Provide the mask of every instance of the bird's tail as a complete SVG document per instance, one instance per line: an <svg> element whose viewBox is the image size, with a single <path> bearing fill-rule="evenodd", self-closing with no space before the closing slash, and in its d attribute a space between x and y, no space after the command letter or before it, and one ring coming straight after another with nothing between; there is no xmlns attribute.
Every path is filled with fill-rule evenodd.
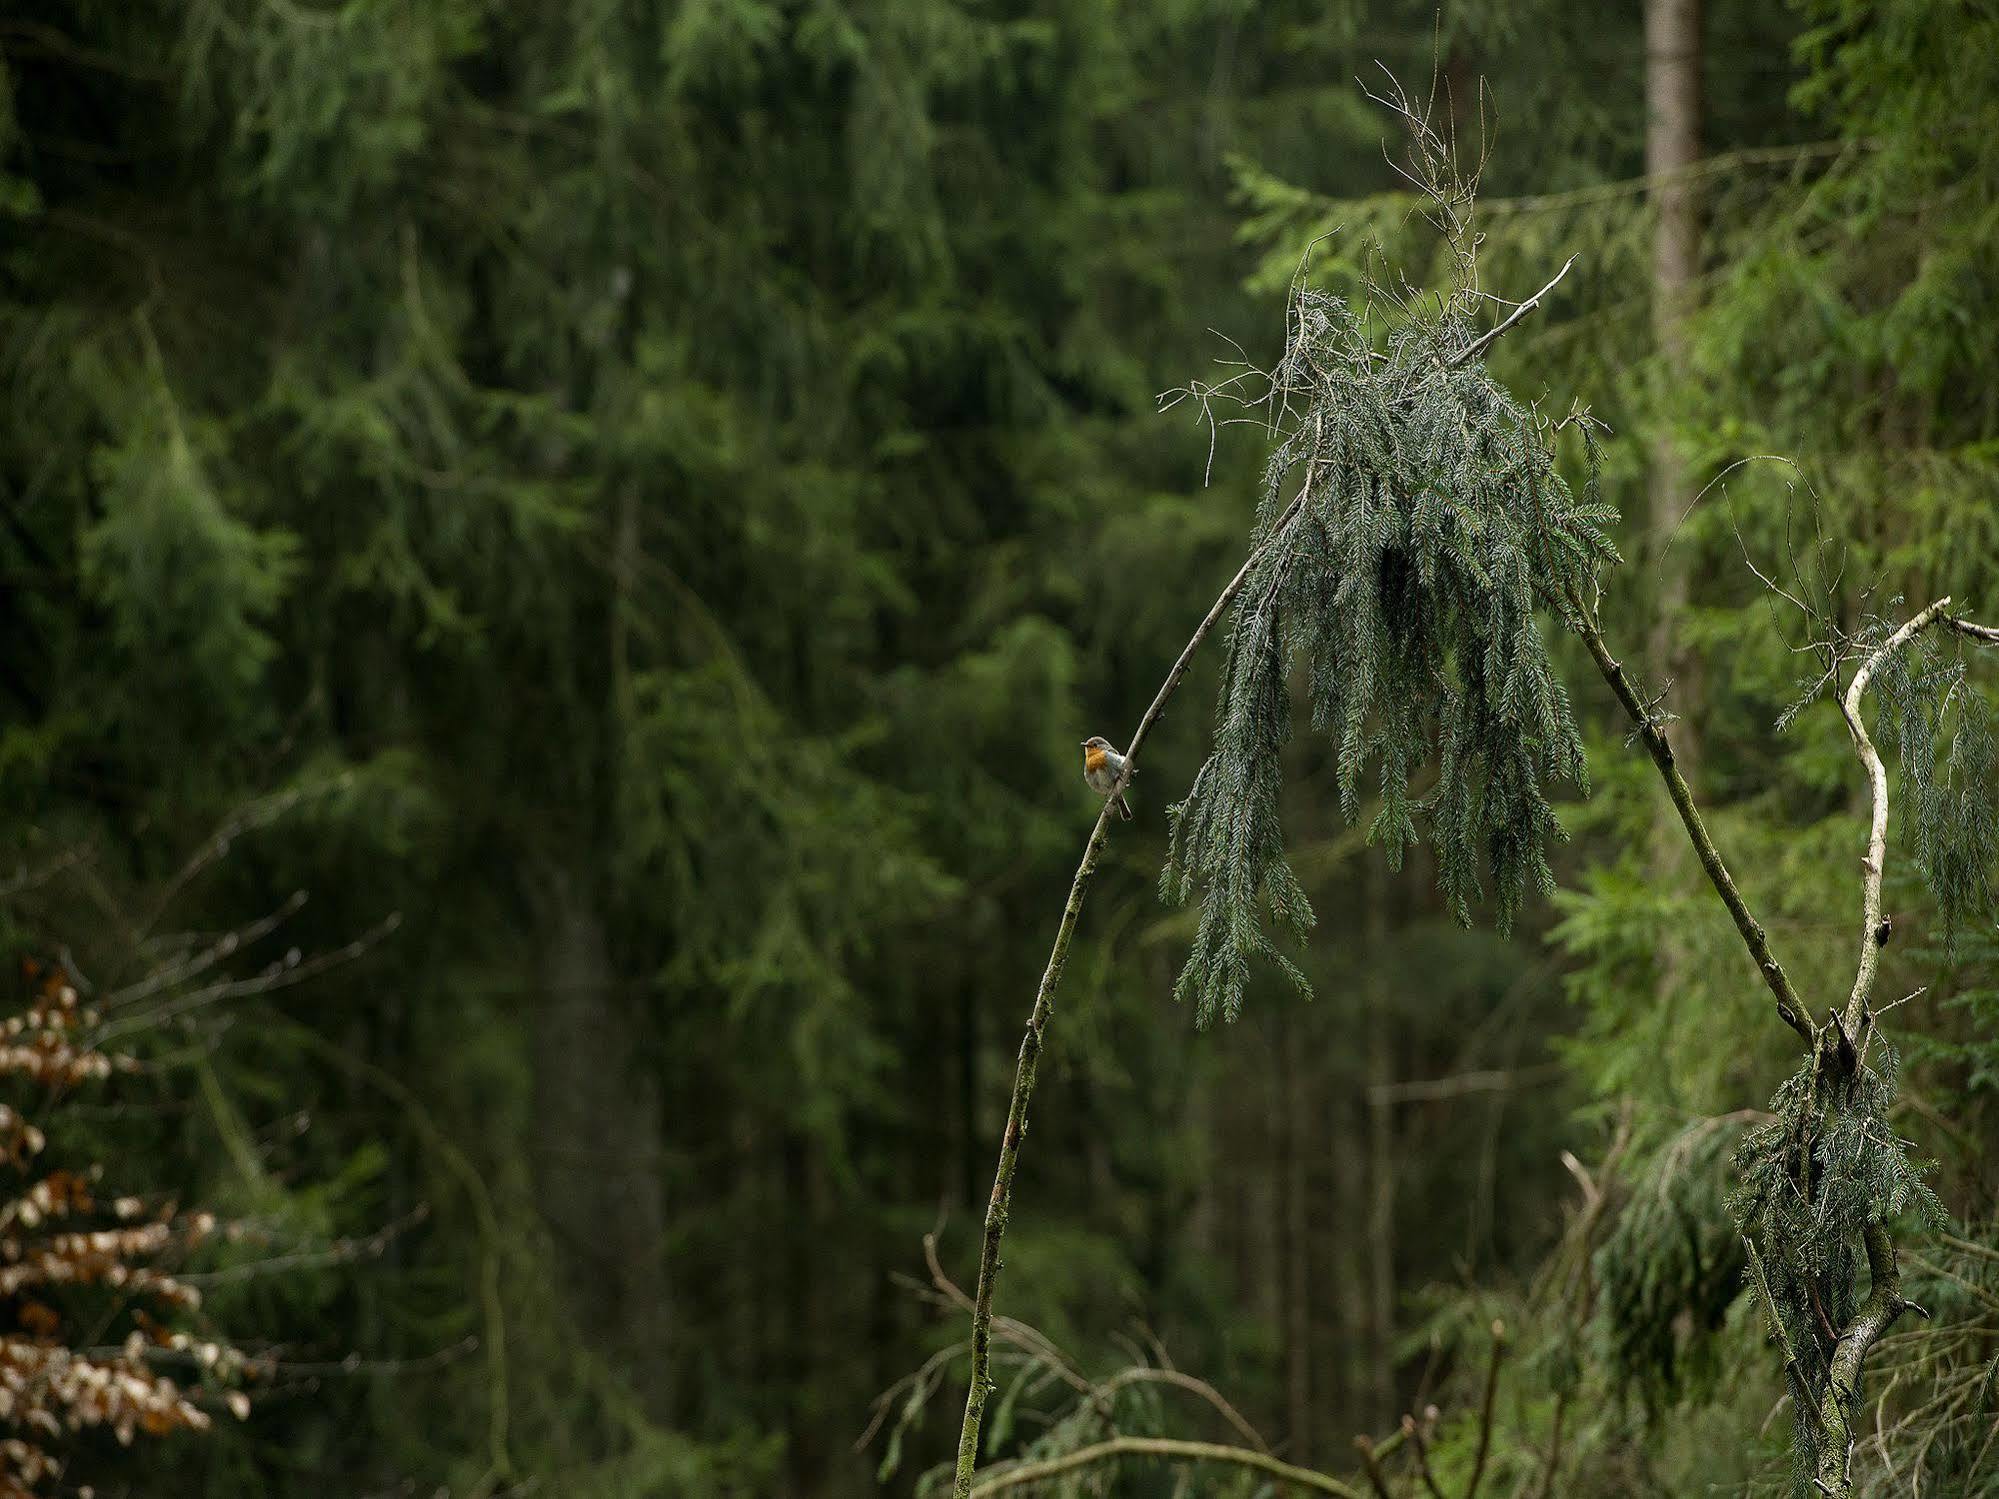
<svg viewBox="0 0 1999 1499"><path fill-rule="evenodd" d="M1127 821L1132 820L1133 815L1129 806L1123 795L1121 793L1116 799L1116 808L1122 819Z"/></svg>

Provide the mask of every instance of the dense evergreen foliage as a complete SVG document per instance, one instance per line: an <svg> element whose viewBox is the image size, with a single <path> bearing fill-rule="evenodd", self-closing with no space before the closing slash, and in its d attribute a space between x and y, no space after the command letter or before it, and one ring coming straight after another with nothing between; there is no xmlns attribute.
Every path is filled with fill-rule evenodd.
<svg viewBox="0 0 1999 1499"><path fill-rule="evenodd" d="M1864 788L1837 707L1797 698L1931 597L1994 619L1999 36L1976 8L1914 0L1710 6L1702 274L1680 368L1652 345L1640 18L1526 0L1495 6L786 0L515 6L361 0L20 3L0 15L0 769L7 942L128 990L140 1072L73 1128L149 1201L208 1204L249 1236L190 1262L215 1324L274 1373L250 1420L95 1461L133 1493L905 1493L948 1449L964 1316L922 1260L969 1278L1018 1028L1089 815L1074 745L1132 721L1220 584L1308 481L1302 548L1254 579L1162 725L1078 936L1015 1198L989 1456L1072 1453L1123 1434L1256 1444L1364 1487L1349 1438L1419 1420L1381 1460L1401 1486L1418 1449L1451 1493L1780 1492L1791 1484L1775 1323L1812 1362L1811 1294L1889 1207L1914 1303L1868 1367L1881 1422L1854 1458L1863 1492L1999 1492L1992 1371L1999 936L1991 923L1990 669L1938 634L1886 663L1871 713L1897 793L1872 1072L1834 1101L1788 1084L1797 1050L1696 866L1660 863L1657 780L1550 603L1627 554L1599 603L1607 635L1645 640L1658 539L1629 529L1655 438L1686 455L1693 681L1632 669L1703 741L1694 789L1798 989L1821 1011L1852 985ZM1433 118L1466 149L1495 121L1481 185L1478 285L1517 300L1581 257L1544 307L1473 360L1450 362L1498 319L1381 150L1401 129L1353 84L1378 62L1437 89ZM1801 1129L1863 1197L1802 1225L1772 1188ZM1264 449L1213 392L1238 354L1274 355ZM1261 1478L1139 1461L1084 1471L1136 1494ZM1608 426L1597 460L1546 421L1581 404ZM1155 407L1191 374L1216 431ZM1316 732L1287 733L1293 686Z"/></svg>

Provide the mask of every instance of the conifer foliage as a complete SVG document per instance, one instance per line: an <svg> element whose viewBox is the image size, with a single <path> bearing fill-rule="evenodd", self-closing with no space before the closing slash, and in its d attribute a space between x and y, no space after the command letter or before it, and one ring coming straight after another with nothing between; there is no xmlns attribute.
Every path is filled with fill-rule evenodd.
<svg viewBox="0 0 1999 1499"><path fill-rule="evenodd" d="M1377 776L1381 806L1368 831L1396 861L1427 819L1444 897L1464 922L1488 874L1498 922L1509 923L1529 889L1553 890L1546 845L1561 833L1543 788L1552 779L1584 784L1584 756L1569 700L1547 656L1538 610L1580 638L1654 763L1704 870L1806 1053L1760 1123L1735 1148L1732 1210L1751 1284L1792 1392L1794 1494L1850 1495L1864 1370L1870 1351L1913 1303L1904 1295L1894 1231L1907 1218L1938 1226L1944 1212L1891 1118L1897 1057L1881 1038L1869 998L1891 927L1882 906L1890 780L1866 727L1868 688L1886 702L1884 736L1899 753L1905 836L1949 930L1990 913L1997 853L1988 706L1967 681L1962 643L1999 644L1999 630L1952 615L1948 596L1902 619L1872 618L1850 635L1822 573L1769 591L1804 610L1819 671L1806 699L1832 690L1866 777L1873 816L1862 859L1858 974L1838 1005L1798 995L1724 862L1675 758L1661 701L1632 680L1606 644L1597 606L1616 513L1600 501L1595 428L1586 414L1551 423L1490 379L1477 356L1513 319L1475 338L1478 236L1471 217L1477 181L1398 89L1388 101L1411 130L1409 174L1445 244L1452 284L1435 298L1368 280L1362 304L1297 291L1288 346L1264 396L1277 437L1263 497L1264 534L1235 607L1214 750L1175 817L1165 895L1183 900L1202 887L1202 917L1179 991L1196 999L1201 1018L1238 1013L1253 956L1268 956L1302 985L1261 924L1264 916L1301 931L1311 914L1283 856L1276 807L1293 659L1303 658L1314 727L1332 733L1343 812L1358 816L1363 778ZM1678 1331L1664 1331L1687 1286L1706 1326L1718 1325L1734 1292L1733 1249L1691 1242L1681 1265L1650 1251L1654 1225L1698 1217L1673 1200L1676 1153L1605 1252L1612 1362L1670 1388ZM1569 424L1580 430L1586 477L1577 492L1556 469L1555 441ZM1434 762L1434 789L1419 794L1413 778ZM1278 508L1292 471L1301 473L1294 498Z"/></svg>
<svg viewBox="0 0 1999 1499"><path fill-rule="evenodd" d="M1176 992L1196 1002L1201 1020L1238 1014L1254 957L1270 959L1301 989L1304 976L1274 945L1262 918L1302 936L1313 914L1284 857L1279 822L1280 754L1291 733L1288 680L1293 661L1303 662L1313 728L1332 738L1342 812L1353 821L1370 777L1380 801L1369 831L1394 867L1427 826L1445 899L1466 925L1489 880L1496 919L1507 927L1529 893L1553 891L1547 845L1563 836L1544 789L1555 780L1586 787L1584 751L1569 697L1551 665L1538 612L1550 600L1593 596L1599 569L1616 558L1607 531L1617 518L1588 482L1578 492L1557 469L1554 424L1491 378L1473 316L1482 305L1470 216L1474 183L1458 177L1448 146L1404 101L1398 106L1412 128L1411 175L1430 190L1438 225L1458 246L1454 286L1439 299L1374 286L1361 305L1306 287L1295 292L1286 348L1261 397L1275 435L1262 501L1264 543L1234 610L1213 751L1173 816L1173 843L1161 890L1176 903L1202 891L1199 930ZM1438 768L1430 790L1418 785L1430 764Z"/></svg>

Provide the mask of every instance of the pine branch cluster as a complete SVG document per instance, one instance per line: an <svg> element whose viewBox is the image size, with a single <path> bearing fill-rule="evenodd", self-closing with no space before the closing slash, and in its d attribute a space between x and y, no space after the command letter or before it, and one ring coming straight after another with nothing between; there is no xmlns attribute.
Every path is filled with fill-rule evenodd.
<svg viewBox="0 0 1999 1499"><path fill-rule="evenodd" d="M1599 569L1616 559L1607 531L1617 518L1589 480L1578 493L1556 468L1555 427L1497 383L1469 350L1477 335L1468 292L1438 303L1405 301L1391 328L1373 310L1307 287L1294 296L1290 341L1266 396L1278 435L1262 486L1259 557L1233 611L1213 748L1186 800L1171 810L1173 837L1161 893L1178 904L1202 893L1198 933L1176 992L1195 1001L1201 1021L1238 1014L1254 958L1270 961L1302 988L1306 980L1271 938L1272 928L1302 935L1314 916L1284 856L1279 814L1282 752L1291 735L1291 670L1301 669L1312 728L1332 740L1341 812L1356 821L1370 780L1381 802L1368 832L1397 867L1406 848L1427 834L1436 851L1440 889L1462 922L1489 891L1499 925L1507 926L1529 892L1553 889L1546 847L1563 835L1544 788L1558 780L1586 788L1585 756L1570 701L1550 662L1537 611L1551 600L1593 596ZM1434 764L1432 790L1418 783Z"/></svg>

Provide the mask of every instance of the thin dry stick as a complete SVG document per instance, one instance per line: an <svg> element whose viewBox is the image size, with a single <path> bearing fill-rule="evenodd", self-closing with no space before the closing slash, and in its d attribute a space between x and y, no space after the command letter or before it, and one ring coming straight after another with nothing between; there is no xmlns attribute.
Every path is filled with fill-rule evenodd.
<svg viewBox="0 0 1999 1499"><path fill-rule="evenodd" d="M1157 1383L1184 1390L1204 1400L1255 1450L1268 1454L1269 1446L1263 1437L1219 1391L1205 1381L1177 1370L1147 1366L1133 1366L1113 1376L1098 1388L1108 1396L1126 1384Z"/></svg>
<svg viewBox="0 0 1999 1499"><path fill-rule="evenodd" d="M1413 1451L1417 1470L1432 1499L1446 1499L1436 1479L1429 1462L1427 1443L1414 1416L1405 1414L1402 1419L1401 1428Z"/></svg>
<svg viewBox="0 0 1999 1499"><path fill-rule="evenodd" d="M1051 1459L1018 1465L980 1480L971 1492L983 1496L1031 1483L1042 1482L1099 1463L1129 1456L1147 1456L1181 1461L1226 1463L1263 1472L1297 1486L1344 1499L1365 1499L1359 1491L1329 1475L1283 1462L1264 1453L1217 1444L1161 1438L1118 1437Z"/></svg>
<svg viewBox="0 0 1999 1499"><path fill-rule="evenodd" d="M1354 1444L1361 1456L1364 1468L1377 1499L1393 1499L1380 1463L1380 1458L1384 1449L1377 1449L1369 1437L1363 1435L1354 1437Z"/></svg>
<svg viewBox="0 0 1999 1499"><path fill-rule="evenodd" d="M1499 1373L1505 1350L1505 1329L1503 1323L1495 1320L1491 1328L1493 1342L1481 1408L1478 1444L1472 1470L1466 1486L1464 1499L1475 1499L1486 1465L1494 1419Z"/></svg>
<svg viewBox="0 0 1999 1499"><path fill-rule="evenodd" d="M1129 784L1144 743L1184 677L1198 648L1231 604L1260 560L1289 540L1290 527L1308 503L1314 476L1314 459L1308 458L1300 489L1213 604L1188 641L1139 724L1126 751L1123 768L1106 797L1074 877L1019 1049L1014 1085L985 1223L973 1314L971 1373L956 1459L953 1499L970 1499L984 1407L994 1387L989 1374L993 1299L1018 1157L1045 1032L1082 905L1107 840L1112 807ZM1457 367L1482 354L1499 334L1510 329L1547 294L1547 286L1513 315L1446 361L1446 368Z"/></svg>
<svg viewBox="0 0 1999 1499"><path fill-rule="evenodd" d="M1554 277L1543 288L1517 307L1507 318L1479 338L1450 362L1455 366L1477 356L1538 307L1544 299L1565 276L1580 256L1571 255Z"/></svg>
<svg viewBox="0 0 1999 1499"><path fill-rule="evenodd" d="M1268 1454L1270 1444L1217 1389L1207 1382L1168 1366L1135 1365L1118 1372L1100 1384L1092 1384L1050 1339L1026 1324L1004 1316L994 1316L992 1324L1001 1337L1029 1355L1048 1364L1063 1381L1098 1407L1107 1421L1111 1418L1117 1390L1132 1384L1155 1383L1187 1391L1208 1403L1250 1447ZM925 1259L938 1294L951 1303L970 1311L974 1301L945 1273L936 1252L936 1234L926 1233L923 1240ZM878 1418L854 1449L862 1450L880 1422ZM1159 1357L1166 1357L1163 1348L1158 1349Z"/></svg>

